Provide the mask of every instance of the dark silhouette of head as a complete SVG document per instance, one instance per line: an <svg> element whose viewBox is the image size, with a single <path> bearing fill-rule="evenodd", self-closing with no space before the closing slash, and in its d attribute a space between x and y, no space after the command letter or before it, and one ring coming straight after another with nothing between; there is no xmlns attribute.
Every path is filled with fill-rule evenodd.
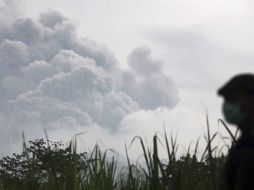
<svg viewBox="0 0 254 190"><path fill-rule="evenodd" d="M224 98L223 109L223 113L226 120L230 123L238 126L242 131L251 127L254 129L254 75L252 74L241 74L236 76L231 79L224 85L218 90L218 95L222 96Z"/></svg>

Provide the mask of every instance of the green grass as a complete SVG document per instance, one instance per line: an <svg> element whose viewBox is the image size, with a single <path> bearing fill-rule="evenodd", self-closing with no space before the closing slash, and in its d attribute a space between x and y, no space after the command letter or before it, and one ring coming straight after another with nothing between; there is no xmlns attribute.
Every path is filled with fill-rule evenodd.
<svg viewBox="0 0 254 190"><path fill-rule="evenodd" d="M130 159L128 153L129 148L125 145L126 155L126 166L120 167L115 156L108 157L108 151L102 151L97 144L91 152L87 154L86 160L81 166L78 157L79 154L76 151L77 142L76 137L70 142L65 159L69 161L63 164L61 170L61 175L59 174L56 162L57 156L52 147L49 143L45 145L49 155L47 165L43 166L46 172L42 180L38 176L38 166L34 163L38 163L36 154L28 154L29 146L26 145L25 138L23 134L24 141L23 145L24 149L23 159L29 163L27 174L21 178L9 179L6 175L7 169L1 171L0 176L0 190L46 190L117 190L220 190L223 184L222 174L225 158L221 153L223 147L213 146L215 137L218 137L218 133L211 134L210 130L209 121L207 115L207 134L205 138L206 145L204 151L198 155L199 143L198 139L192 152L190 144L186 154L181 156L177 156L179 146L176 139L171 135L169 139L166 130L159 138L157 134L153 138L153 143L151 147L145 144L143 139L138 136L134 137L131 146L137 143L142 147L141 158L134 163ZM236 135L232 134L225 123L221 120L219 120L228 132L232 140L233 145L236 140ZM159 148L165 148L167 157L163 159L159 157ZM230 148L231 144L226 146Z"/></svg>

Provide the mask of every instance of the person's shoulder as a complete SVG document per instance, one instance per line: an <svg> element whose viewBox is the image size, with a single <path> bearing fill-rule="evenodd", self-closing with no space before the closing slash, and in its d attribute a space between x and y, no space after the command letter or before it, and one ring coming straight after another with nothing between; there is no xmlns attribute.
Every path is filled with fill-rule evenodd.
<svg viewBox="0 0 254 190"><path fill-rule="evenodd" d="M239 149L238 149L237 153L240 155L238 155L241 161L245 163L245 164L249 164L254 166L254 147L246 145L247 146L243 146Z"/></svg>
<svg viewBox="0 0 254 190"><path fill-rule="evenodd" d="M254 147L253 146L245 145L243 146L242 146L238 149L238 153L245 154L243 155L247 154L250 155L254 154Z"/></svg>
<svg viewBox="0 0 254 190"><path fill-rule="evenodd" d="M244 150L249 151L253 150L254 152L254 136L249 134L245 135L247 134L243 135L242 135L238 141L236 143L235 148L241 150L241 151Z"/></svg>

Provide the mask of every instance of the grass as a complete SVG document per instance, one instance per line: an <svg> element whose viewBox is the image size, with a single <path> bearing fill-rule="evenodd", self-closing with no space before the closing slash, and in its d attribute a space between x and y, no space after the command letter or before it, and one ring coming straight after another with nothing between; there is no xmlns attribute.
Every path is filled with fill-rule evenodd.
<svg viewBox="0 0 254 190"><path fill-rule="evenodd" d="M63 175L60 177L57 171L53 149L50 144L46 145L49 151L49 161L46 167L45 179L41 182L36 176L35 155L29 155L24 135L24 159L30 162L27 176L20 181L8 181L2 172L0 182L0 190L46 190L44 189L53 190L217 190L222 189L223 185L222 174L225 158L221 151L222 149L217 146L213 146L214 140L218 135L218 133L211 134L210 129L208 116L206 116L207 124L206 146L202 154L198 155L199 143L198 139L192 152L190 144L187 153L177 158L177 153L178 149L177 138L173 138L172 134L169 139L166 130L160 138L156 134L153 138L152 148L147 146L142 138L138 136L134 137L131 144L138 142L142 149L141 158L133 164L129 158L127 145L125 146L126 154L126 166L120 168L115 156L108 157L108 151L102 151L97 144L88 155L86 162L80 167L76 150L76 137L70 142L69 147L70 150L68 160L63 169ZM237 134L233 135L225 123L221 120L219 120L228 132L232 140L232 144L235 144ZM162 159L159 155L159 144L162 144L167 153L167 159Z"/></svg>

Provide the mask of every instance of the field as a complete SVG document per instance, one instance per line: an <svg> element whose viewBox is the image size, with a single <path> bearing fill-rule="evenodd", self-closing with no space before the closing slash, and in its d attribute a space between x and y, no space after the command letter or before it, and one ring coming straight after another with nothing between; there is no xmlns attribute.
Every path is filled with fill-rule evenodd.
<svg viewBox="0 0 254 190"><path fill-rule="evenodd" d="M207 126L206 147L201 154L198 154L199 142L198 139L193 150L189 147L187 153L179 157L176 156L178 149L177 139L172 136L168 136L166 132L159 138L157 134L153 138L153 143L152 147L147 146L141 137L134 137L133 142L138 142L142 148L140 159L132 163L128 155L128 149L126 146L126 166L120 166L115 156L107 156L108 151L102 151L97 144L91 152L76 153L76 137L71 141L68 147L64 147L60 142L52 142L48 140L39 139L35 141L30 141L27 146L24 136L23 153L5 157L0 160L0 190L42 190L46 189L51 190L145 190L214 190L223 189L224 185L223 174L223 168L225 161L225 157L221 150L229 149L234 144L236 136L232 134L224 122L220 121L228 132L230 139L230 144L221 147L214 145L214 139L218 136L217 132L211 135L207 116ZM162 144L167 153L167 159L160 159L158 151L158 144Z"/></svg>

